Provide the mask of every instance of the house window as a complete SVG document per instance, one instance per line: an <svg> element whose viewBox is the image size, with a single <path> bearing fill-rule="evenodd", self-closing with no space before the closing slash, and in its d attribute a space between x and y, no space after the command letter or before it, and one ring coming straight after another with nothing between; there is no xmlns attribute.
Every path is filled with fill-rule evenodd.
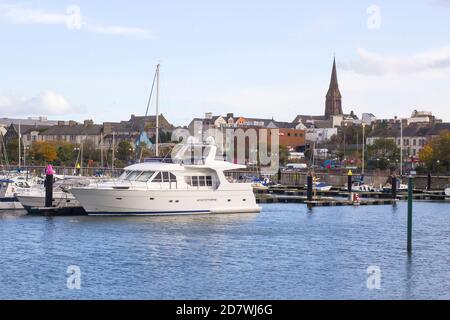
<svg viewBox="0 0 450 320"><path fill-rule="evenodd" d="M416 139L413 139L413 145L416 146Z"/></svg>

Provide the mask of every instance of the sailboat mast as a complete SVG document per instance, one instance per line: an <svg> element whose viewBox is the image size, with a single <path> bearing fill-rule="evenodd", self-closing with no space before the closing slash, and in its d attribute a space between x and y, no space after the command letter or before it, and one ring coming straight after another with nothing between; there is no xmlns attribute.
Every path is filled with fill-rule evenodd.
<svg viewBox="0 0 450 320"><path fill-rule="evenodd" d="M101 159L101 167L103 170L104 165L103 160L104 162L103 155L103 132L101 132L100 139L100 143Z"/></svg>
<svg viewBox="0 0 450 320"><path fill-rule="evenodd" d="M159 79L160 81L159 72L160 64L158 64L157 67L156 74L157 72L156 95L156 144L155 149L156 153L156 157L159 157Z"/></svg>
<svg viewBox="0 0 450 320"><path fill-rule="evenodd" d="M114 173L114 169L115 155L115 133L113 130L112 137L112 173Z"/></svg>
<svg viewBox="0 0 450 320"><path fill-rule="evenodd" d="M18 134L19 137L18 142L18 164L19 170L21 167L21 124L19 120L18 127L19 128L18 131L19 131Z"/></svg>

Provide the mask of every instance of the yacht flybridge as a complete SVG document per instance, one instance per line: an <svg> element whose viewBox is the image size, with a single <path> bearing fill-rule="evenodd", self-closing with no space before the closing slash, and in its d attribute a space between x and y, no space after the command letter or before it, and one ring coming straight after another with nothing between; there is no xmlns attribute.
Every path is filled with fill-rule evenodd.
<svg viewBox="0 0 450 320"><path fill-rule="evenodd" d="M214 139L210 137L205 144L189 143L180 146L179 150L173 158L168 161L162 159L135 164L125 168L124 172L117 180L100 184L92 184L88 187L74 188L70 190L89 215L163 215L186 214L258 212L262 209L256 204L251 183L238 183L230 182L225 175L224 171L245 168L245 166L215 159L217 149L214 143ZM201 156L194 156L197 152Z"/></svg>

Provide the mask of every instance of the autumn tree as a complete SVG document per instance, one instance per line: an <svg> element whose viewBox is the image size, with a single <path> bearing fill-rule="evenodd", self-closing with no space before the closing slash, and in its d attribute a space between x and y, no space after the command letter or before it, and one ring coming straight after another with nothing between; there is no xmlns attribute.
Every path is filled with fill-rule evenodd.
<svg viewBox="0 0 450 320"><path fill-rule="evenodd" d="M431 170L435 171L440 170L450 171L450 131L444 131L438 136L429 141L421 151L419 155L420 160Z"/></svg>
<svg viewBox="0 0 450 320"><path fill-rule="evenodd" d="M30 150L30 154L31 158L37 161L48 162L52 162L56 160L58 155L57 154L56 146L55 145L45 141L38 141L33 143L31 148Z"/></svg>

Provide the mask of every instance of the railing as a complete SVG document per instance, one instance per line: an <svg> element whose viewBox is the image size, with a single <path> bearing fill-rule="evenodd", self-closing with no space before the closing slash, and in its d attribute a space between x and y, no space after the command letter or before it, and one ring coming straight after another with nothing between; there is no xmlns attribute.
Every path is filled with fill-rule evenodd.
<svg viewBox="0 0 450 320"><path fill-rule="evenodd" d="M123 168L118 168L110 169L112 168L92 167L83 167L79 168L79 170L72 167L58 166L53 166L55 174L62 175L77 175L81 174L84 176L105 176L114 178L120 176L123 172ZM44 176L45 174L46 166L25 166L20 168L20 169L16 166L0 166L0 174L7 173L14 173L21 172L27 175L27 173L31 176Z"/></svg>

